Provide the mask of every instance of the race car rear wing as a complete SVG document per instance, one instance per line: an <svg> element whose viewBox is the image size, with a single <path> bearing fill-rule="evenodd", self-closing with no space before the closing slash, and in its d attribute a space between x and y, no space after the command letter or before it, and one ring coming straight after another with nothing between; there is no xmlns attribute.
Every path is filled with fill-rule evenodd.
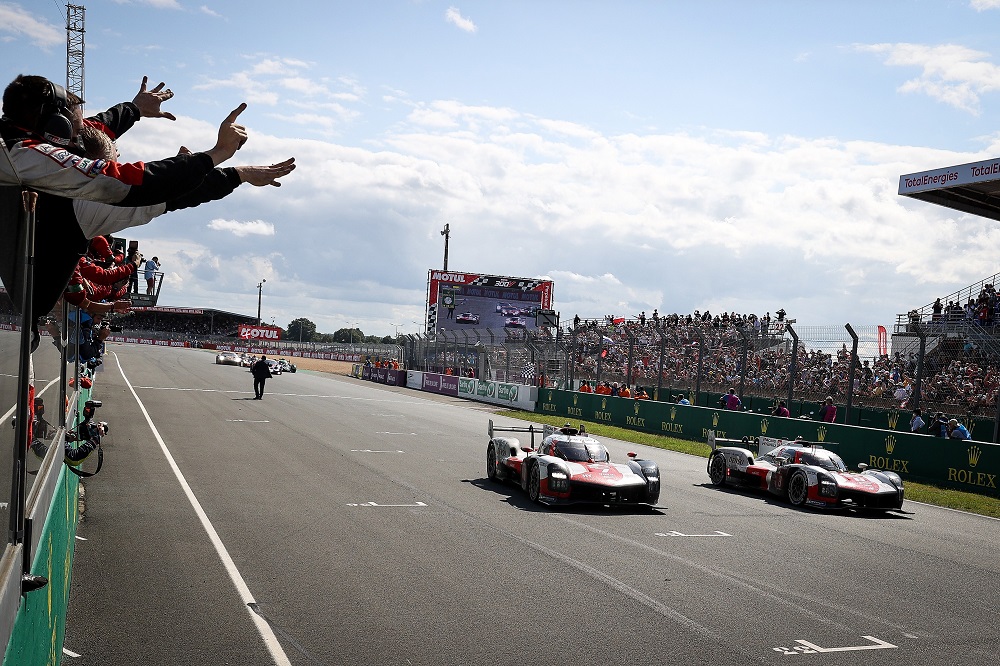
<svg viewBox="0 0 1000 666"><path fill-rule="evenodd" d="M540 428L532 424L525 427L519 426L499 427L494 425L493 420L489 419L488 432L491 441L494 437L494 432L526 432L531 434L531 448L535 449L535 443L534 438L536 433L544 438L544 428Z"/></svg>
<svg viewBox="0 0 1000 666"><path fill-rule="evenodd" d="M750 437L746 436L739 440L715 438L715 430L709 430L707 442L713 452L719 446L732 446L757 450L757 455L764 455L784 445L793 445L820 449L824 448L824 444L799 439L791 440L769 437Z"/></svg>
<svg viewBox="0 0 1000 666"><path fill-rule="evenodd" d="M494 439L494 432L526 432L531 434L531 448L535 449L534 437L536 433L545 438L553 434L558 433L571 436L580 435L587 436L582 424L580 428L574 428L568 425L560 427L549 425L543 425L541 429L533 424L523 427L516 426L504 427L495 426L490 418L488 429L490 439Z"/></svg>

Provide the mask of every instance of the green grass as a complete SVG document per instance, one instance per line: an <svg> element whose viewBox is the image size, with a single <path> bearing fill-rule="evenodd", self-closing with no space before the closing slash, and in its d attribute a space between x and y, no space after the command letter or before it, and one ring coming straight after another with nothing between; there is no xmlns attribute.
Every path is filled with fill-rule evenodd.
<svg viewBox="0 0 1000 666"><path fill-rule="evenodd" d="M942 507L959 510L991 517L1000 518L1000 498L966 492L905 480L905 493L906 499ZM588 434L598 437L606 437L636 443L707 458L710 450L707 443L645 433L592 422L573 420L572 424L585 423ZM516 410L507 410L497 413L497 415L538 423L561 426L567 422L566 418Z"/></svg>

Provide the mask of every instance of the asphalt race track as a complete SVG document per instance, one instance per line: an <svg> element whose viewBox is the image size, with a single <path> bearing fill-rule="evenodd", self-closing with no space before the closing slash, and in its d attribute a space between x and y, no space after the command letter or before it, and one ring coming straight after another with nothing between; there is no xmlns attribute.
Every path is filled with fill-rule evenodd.
<svg viewBox="0 0 1000 666"><path fill-rule="evenodd" d="M657 510L630 512L600 508L545 509L531 504L519 489L485 480L488 406L303 371L268 379L263 401L253 401L252 378L245 368L214 365L214 353L113 344L94 394L106 402L97 419L110 421L104 469L86 483L86 516L79 528L63 663L96 665L445 664L942 664L995 666L1000 649L1000 521L906 502L904 515L862 515L798 510L762 496L709 487L704 459L657 450L643 450L663 471L661 502ZM617 462L637 446L603 439Z"/></svg>

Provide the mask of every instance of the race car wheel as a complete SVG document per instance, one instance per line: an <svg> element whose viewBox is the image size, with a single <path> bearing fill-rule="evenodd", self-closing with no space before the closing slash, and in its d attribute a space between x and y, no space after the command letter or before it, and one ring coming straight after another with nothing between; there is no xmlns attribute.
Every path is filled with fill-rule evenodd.
<svg viewBox="0 0 1000 666"><path fill-rule="evenodd" d="M717 486L722 486L726 484L727 469L725 456L721 454L715 454L709 462L709 474L712 485Z"/></svg>
<svg viewBox="0 0 1000 666"><path fill-rule="evenodd" d="M528 487L527 489L530 501L538 502L540 497L540 476L539 469L537 464L532 464L529 470L528 477Z"/></svg>
<svg viewBox="0 0 1000 666"><path fill-rule="evenodd" d="M497 464L497 459L495 449L493 445L489 445L487 452L487 457L486 461L487 471L487 477L492 481L498 481Z"/></svg>
<svg viewBox="0 0 1000 666"><path fill-rule="evenodd" d="M788 492L788 498L791 503L796 506L800 506L804 505L808 496L808 481L805 473L801 471L795 471L789 479L787 488Z"/></svg>

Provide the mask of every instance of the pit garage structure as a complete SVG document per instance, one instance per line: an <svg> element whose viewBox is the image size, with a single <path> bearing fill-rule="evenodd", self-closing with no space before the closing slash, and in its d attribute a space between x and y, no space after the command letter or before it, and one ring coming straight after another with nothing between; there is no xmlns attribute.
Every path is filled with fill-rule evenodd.
<svg viewBox="0 0 1000 666"><path fill-rule="evenodd" d="M1000 157L987 160L940 168L900 176L898 194L967 213L1000 221ZM992 441L1000 442L1000 400L998 400L998 408Z"/></svg>

